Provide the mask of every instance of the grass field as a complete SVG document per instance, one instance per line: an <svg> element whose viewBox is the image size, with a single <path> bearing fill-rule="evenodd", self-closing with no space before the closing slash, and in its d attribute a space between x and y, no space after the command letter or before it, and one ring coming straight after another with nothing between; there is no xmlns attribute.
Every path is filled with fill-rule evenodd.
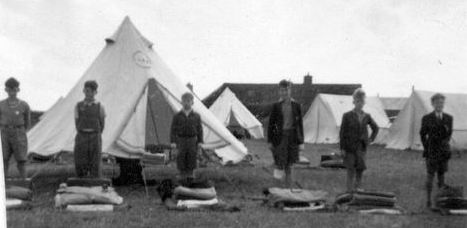
<svg viewBox="0 0 467 228"><path fill-rule="evenodd" d="M270 167L273 159L264 141L249 140L245 142L251 153L257 155L260 159L254 159L254 166L243 166L199 169L198 174L214 181L220 198L241 207L240 213L201 212L181 212L167 211L161 204L154 187L150 188L150 198L145 197L144 188L140 186L118 187L117 191L131 207L127 210L97 213L73 213L54 209L53 197L60 182L73 175L73 165L56 165L30 164L29 174L42 170L33 183L36 187L35 198L36 207L31 210L8 211L7 217L8 227L175 227L359 227L467 227L467 217L455 216L442 216L424 209L425 197L423 187L425 175L424 165L420 152L387 150L381 147L373 146L369 148L367 160L368 168L364 175L364 188L396 192L398 199L398 204L408 210L411 214L401 216L379 215L363 215L355 213L329 213L283 212L263 206L260 202L240 198L242 194L248 196L261 196L263 187L274 186L274 179L261 167ZM345 170L311 169L297 169L294 170L296 178L305 189L321 189L329 192L329 200L332 201L334 196L345 189ZM467 186L467 156L458 157L454 156L450 163L450 170L446 177L448 184ZM304 155L317 165L320 156L337 150L337 145L307 145ZM174 166L151 171L153 178L159 179L177 174ZM105 166L105 175L112 175L111 166ZM233 185L224 177L229 176L233 181Z"/></svg>

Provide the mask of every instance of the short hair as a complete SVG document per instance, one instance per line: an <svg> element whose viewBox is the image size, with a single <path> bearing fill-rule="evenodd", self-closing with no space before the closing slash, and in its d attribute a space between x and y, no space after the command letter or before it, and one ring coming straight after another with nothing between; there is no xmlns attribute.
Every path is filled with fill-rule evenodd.
<svg viewBox="0 0 467 228"><path fill-rule="evenodd" d="M284 79L279 82L279 87L282 88L290 88L292 86L292 82Z"/></svg>
<svg viewBox="0 0 467 228"><path fill-rule="evenodd" d="M360 88L356 89L353 93L352 96L354 100L360 100L365 98L366 96L366 94L364 90Z"/></svg>
<svg viewBox="0 0 467 228"><path fill-rule="evenodd" d="M432 103L436 101L437 100L445 100L446 98L443 94L439 93L435 93L431 98L431 101Z"/></svg>
<svg viewBox="0 0 467 228"><path fill-rule="evenodd" d="M20 83L19 82L18 80L13 77L10 77L10 78L6 80L5 85L5 87L12 89L15 88L19 88Z"/></svg>
<svg viewBox="0 0 467 228"><path fill-rule="evenodd" d="M89 88L95 91L97 90L98 86L97 82L93 80L89 80L84 83L84 88Z"/></svg>
<svg viewBox="0 0 467 228"><path fill-rule="evenodd" d="M183 94L181 98L183 99L181 100L189 100L193 101L194 97L193 94L192 94L188 92L187 92Z"/></svg>

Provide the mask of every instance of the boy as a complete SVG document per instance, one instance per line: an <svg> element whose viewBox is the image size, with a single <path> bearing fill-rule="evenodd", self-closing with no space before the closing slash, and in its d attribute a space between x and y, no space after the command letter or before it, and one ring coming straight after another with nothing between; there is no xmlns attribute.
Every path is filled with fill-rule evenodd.
<svg viewBox="0 0 467 228"><path fill-rule="evenodd" d="M94 99L97 92L98 85L96 81L85 81L83 92L85 96L84 100L77 103L75 110L75 124L77 132L74 149L75 169L78 177L87 177L99 178L101 174L100 170L101 154L102 147L101 142L101 135L104 129L105 123L105 111L103 106Z"/></svg>
<svg viewBox="0 0 467 228"><path fill-rule="evenodd" d="M293 183L292 170L291 166L299 160L299 151L304 151L303 130L303 124L301 110L301 105L291 98L291 82L282 79L279 83L279 92L280 100L272 105L272 109L270 115L268 127L268 140L269 146L273 152L274 156L275 164L277 168L285 172L285 183L288 188L291 188Z"/></svg>
<svg viewBox="0 0 467 228"><path fill-rule="evenodd" d="M362 179L363 171L366 169L365 158L367 147L377 136L379 129L377 125L370 114L364 112L363 108L365 104L366 93L361 89L356 89L353 94L353 99L354 109L344 114L342 119L340 131L340 146L343 156L344 164L347 170L347 191L350 192L358 190L361 190ZM368 126L370 126L372 132L370 138L368 135Z"/></svg>
<svg viewBox="0 0 467 228"><path fill-rule="evenodd" d="M192 110L194 96L192 94L187 92L182 95L182 103L183 107L182 110L175 114L172 121L171 130L171 146L178 149L177 162L177 167L180 173L181 180L189 180L194 179L193 172L197 165L197 155L198 149L203 142L203 132L200 115Z"/></svg>
<svg viewBox="0 0 467 228"><path fill-rule="evenodd" d="M451 138L453 125L453 116L443 112L445 96L439 93L437 93L431 97L431 101L434 111L426 115L422 119L422 125L420 131L420 136L424 149L423 156L426 162L427 176L426 184L427 200L426 205L429 209L431 206L431 193L435 174L437 174L438 180L438 188L444 187L444 174L448 169L448 162L451 156L450 147L449 142Z"/></svg>
<svg viewBox="0 0 467 228"><path fill-rule="evenodd" d="M27 158L28 145L26 132L30 125L30 109L27 103L17 98L17 94L19 91L19 87L20 83L14 78L9 78L5 83L5 90L8 94L8 98L0 102L0 123L2 147L3 152L4 172L5 178L8 174L10 156L14 156L17 163L17 167L21 178L26 179L26 169L25 165Z"/></svg>

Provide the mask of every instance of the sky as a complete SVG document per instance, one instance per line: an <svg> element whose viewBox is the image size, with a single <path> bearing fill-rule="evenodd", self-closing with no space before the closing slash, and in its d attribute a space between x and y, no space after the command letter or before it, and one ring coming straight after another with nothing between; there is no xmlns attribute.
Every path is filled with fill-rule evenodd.
<svg viewBox="0 0 467 228"><path fill-rule="evenodd" d="M126 1L106 0L0 0L0 80L2 84L9 77L14 76L21 81L20 98L26 100L34 110L46 110L61 96L65 96L90 65L105 45L104 39L112 35L127 14L142 34L154 43L153 48L184 83L192 82L199 97L205 97L225 82L276 83L283 78L301 84L306 73L313 75L313 83L361 83L369 95L392 96L409 96L414 85L416 89L467 94L467 1L461 0L301 0L185 0ZM0 98L7 97L3 91Z"/></svg>

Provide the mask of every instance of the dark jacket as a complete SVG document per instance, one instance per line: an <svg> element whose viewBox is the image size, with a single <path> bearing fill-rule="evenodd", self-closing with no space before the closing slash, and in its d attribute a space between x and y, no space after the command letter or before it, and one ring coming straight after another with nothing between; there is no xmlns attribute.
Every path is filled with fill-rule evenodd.
<svg viewBox="0 0 467 228"><path fill-rule="evenodd" d="M453 118L450 114L443 113L441 121L436 115L435 112L433 112L426 115L422 118L422 125L420 131L420 135L422 143L424 148L423 157L430 159L449 159L451 155L449 142L451 138L453 126Z"/></svg>
<svg viewBox="0 0 467 228"><path fill-rule="evenodd" d="M279 145L282 139L283 125L282 101L273 104L272 107L269 119L268 130L268 142L275 146ZM298 145L303 143L303 125L301 109L301 105L293 100L292 99L291 106L293 119L293 123L292 125L295 130L297 142Z"/></svg>
<svg viewBox="0 0 467 228"><path fill-rule="evenodd" d="M370 114L364 112L364 116L362 122L359 122L358 115L354 110L347 112L343 115L340 130L340 148L346 152L353 153L357 151L359 143L363 142L365 146L366 146L375 139L379 131L379 127L373 119ZM368 126L370 126L372 132L370 138L368 131Z"/></svg>
<svg viewBox="0 0 467 228"><path fill-rule="evenodd" d="M171 130L171 142L176 143L178 137L197 137L197 143L203 143L203 130L202 125L201 118L199 114L193 111L190 112L188 116L182 110L175 114L172 121Z"/></svg>

